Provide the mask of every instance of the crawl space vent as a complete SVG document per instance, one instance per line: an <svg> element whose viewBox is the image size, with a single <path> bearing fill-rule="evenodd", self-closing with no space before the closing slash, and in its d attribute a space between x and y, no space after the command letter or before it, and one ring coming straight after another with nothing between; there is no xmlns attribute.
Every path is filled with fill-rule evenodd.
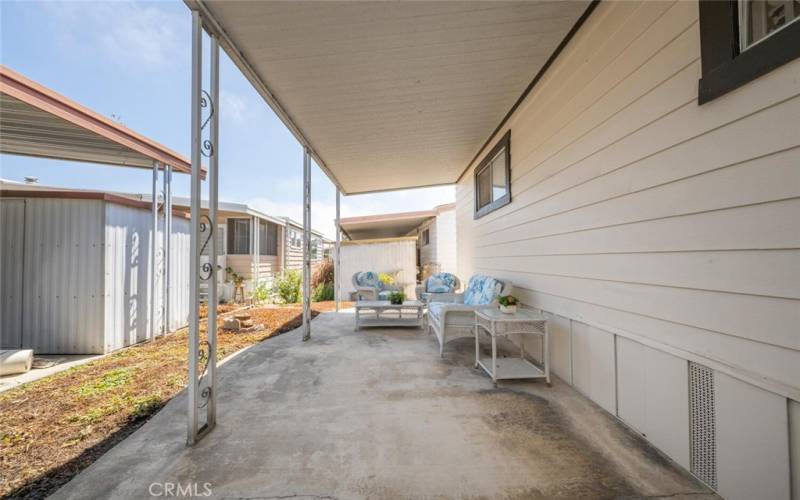
<svg viewBox="0 0 800 500"><path fill-rule="evenodd" d="M689 367L690 445L690 470L697 477L713 488L717 488L716 448L715 427L714 381L713 370L705 366L690 362Z"/></svg>

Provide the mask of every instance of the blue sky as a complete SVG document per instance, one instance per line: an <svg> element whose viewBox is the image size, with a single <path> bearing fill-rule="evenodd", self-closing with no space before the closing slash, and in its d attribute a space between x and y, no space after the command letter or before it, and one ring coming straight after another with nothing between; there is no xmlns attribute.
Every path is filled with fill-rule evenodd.
<svg viewBox="0 0 800 500"><path fill-rule="evenodd" d="M87 2L71 1L49 2L1 0L0 5L0 62L40 83L187 156L189 150L190 14L182 1L136 2ZM247 203L274 215L286 215L301 220L302 150L298 143L223 53L220 74L220 169L220 199ZM150 192L151 171L2 155L0 159L0 177L15 180L34 175L45 185L130 192ZM342 216L426 209L453 200L452 186L400 192L346 197L342 199ZM315 165L312 176L312 224L332 237L336 189ZM177 174L174 185L175 195L188 195L189 177Z"/></svg>

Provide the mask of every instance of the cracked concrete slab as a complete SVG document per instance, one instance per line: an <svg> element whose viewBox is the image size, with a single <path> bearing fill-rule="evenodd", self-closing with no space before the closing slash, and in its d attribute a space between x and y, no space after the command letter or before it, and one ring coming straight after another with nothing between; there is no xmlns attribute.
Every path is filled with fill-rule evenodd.
<svg viewBox="0 0 800 500"><path fill-rule="evenodd" d="M213 498L237 499L307 498L366 499L421 498L508 499L569 498L716 498L709 490L609 414L556 378L551 388L540 382L505 382L495 389L488 378L473 368L474 344L469 338L449 343L441 360L435 338L415 329L376 329L353 332L353 314L326 313L312 322L312 341L303 344L298 330L256 345L220 368L217 428L194 448L185 447L186 396L181 393L149 422L53 495L57 499L98 498L143 498L163 496L163 484L197 485L201 494L207 482Z"/></svg>

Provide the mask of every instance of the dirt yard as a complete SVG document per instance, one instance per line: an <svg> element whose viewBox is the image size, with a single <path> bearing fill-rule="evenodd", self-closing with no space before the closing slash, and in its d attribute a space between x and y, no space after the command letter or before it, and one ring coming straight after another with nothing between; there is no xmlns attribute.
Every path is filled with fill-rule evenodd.
<svg viewBox="0 0 800 500"><path fill-rule="evenodd" d="M185 387L187 380L187 329L152 341L123 349L99 360L30 383L0 394L0 497L29 498L43 498L65 483L117 443L133 432ZM263 324L265 329L250 333L229 333L218 330L218 359L273 336L293 329L300 325L302 312L299 305L259 307L248 311L256 324ZM313 315L334 309L334 302L313 303ZM221 306L219 313L229 312L231 307Z"/></svg>

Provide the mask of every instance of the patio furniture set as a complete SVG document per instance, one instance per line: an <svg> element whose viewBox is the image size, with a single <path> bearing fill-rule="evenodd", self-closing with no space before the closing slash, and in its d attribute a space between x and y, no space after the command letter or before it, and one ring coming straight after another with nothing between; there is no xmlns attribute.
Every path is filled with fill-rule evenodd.
<svg viewBox="0 0 800 500"><path fill-rule="evenodd" d="M416 300L405 300L400 303L392 303L388 299L392 291L398 291L397 287L382 283L375 272L360 272L352 277L358 299L355 305L355 330L365 327L395 327L400 326L420 328L434 333L439 343L439 354L443 357L445 344L459 338L472 337L475 341L475 367L483 369L492 379L495 384L502 379L544 379L550 385L549 334L546 319L539 313L523 309L503 313L498 306L499 297L509 296L513 285L507 281L479 274L471 277L464 292L458 293L462 283L454 274L438 272L416 287ZM540 336L543 340L543 359L542 368L525 359L524 336ZM497 338L520 336L520 352L518 358L498 357ZM479 341L481 331L491 338L491 356L481 356Z"/></svg>

